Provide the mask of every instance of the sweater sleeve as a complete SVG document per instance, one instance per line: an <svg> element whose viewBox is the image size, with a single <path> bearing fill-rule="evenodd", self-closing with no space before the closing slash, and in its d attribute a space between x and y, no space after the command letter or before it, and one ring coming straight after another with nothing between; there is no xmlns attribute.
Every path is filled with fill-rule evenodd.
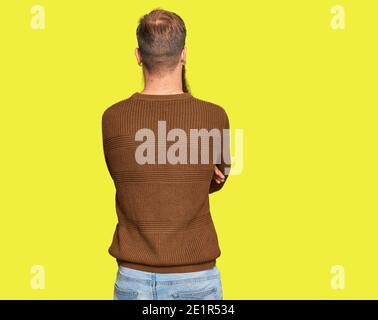
<svg viewBox="0 0 378 320"><path fill-rule="evenodd" d="M107 155L106 142L105 144L106 134L106 112L104 112L102 116L102 143L103 153L107 169L112 178L112 176L108 159Z"/></svg>
<svg viewBox="0 0 378 320"><path fill-rule="evenodd" d="M220 164L216 164L220 171L224 174L225 178L223 182L218 184L213 178L211 181L210 187L209 189L209 193L213 193L220 190L224 185L226 182L231 168L230 153L230 141L229 128L230 130L229 120L226 112L224 110L224 122L223 129L228 129L225 131L222 130L222 137L221 142L222 140L221 146L222 144L220 160L221 158ZM226 143L226 147L223 147L225 143ZM227 172L226 170L227 167Z"/></svg>

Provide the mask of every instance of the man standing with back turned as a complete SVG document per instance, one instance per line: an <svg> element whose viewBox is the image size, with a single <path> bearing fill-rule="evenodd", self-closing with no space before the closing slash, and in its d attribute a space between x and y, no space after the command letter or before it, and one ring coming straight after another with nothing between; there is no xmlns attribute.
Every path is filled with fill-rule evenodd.
<svg viewBox="0 0 378 320"><path fill-rule="evenodd" d="M188 91L185 75L186 51L185 45L186 29L183 20L173 12L158 9L152 11L141 18L137 30L138 47L135 52L137 62L142 67L144 79L144 90L112 105L105 110L102 116L103 147L106 164L116 189L115 205L118 221L109 252L117 261L118 267L114 290L114 300L147 299L151 300L188 299L223 299L221 277L215 261L221 253L209 206L209 194L221 189L228 177L230 166L229 141L229 121L225 110L216 104L196 98Z"/></svg>

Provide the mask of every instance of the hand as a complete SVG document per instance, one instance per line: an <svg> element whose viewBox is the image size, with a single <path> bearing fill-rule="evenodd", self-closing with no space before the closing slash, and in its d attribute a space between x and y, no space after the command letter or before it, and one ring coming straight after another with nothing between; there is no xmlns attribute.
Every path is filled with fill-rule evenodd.
<svg viewBox="0 0 378 320"><path fill-rule="evenodd" d="M215 164L214 169L214 173L213 180L217 183L219 184L224 182L225 176L223 174Z"/></svg>

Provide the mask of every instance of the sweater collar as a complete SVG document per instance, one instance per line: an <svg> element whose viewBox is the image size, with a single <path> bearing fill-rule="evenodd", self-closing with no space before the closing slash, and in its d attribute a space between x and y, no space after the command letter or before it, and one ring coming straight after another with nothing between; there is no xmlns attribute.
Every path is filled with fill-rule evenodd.
<svg viewBox="0 0 378 320"><path fill-rule="evenodd" d="M187 99L193 96L191 94L187 92L176 94L145 94L137 92L136 92L131 95L131 98L135 99L144 100L150 100L148 101L155 100L163 101L166 100L178 100Z"/></svg>

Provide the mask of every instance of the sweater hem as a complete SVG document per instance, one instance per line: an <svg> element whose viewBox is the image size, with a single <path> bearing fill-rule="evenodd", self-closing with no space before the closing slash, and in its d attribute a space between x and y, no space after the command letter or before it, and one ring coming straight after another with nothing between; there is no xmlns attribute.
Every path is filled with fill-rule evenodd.
<svg viewBox="0 0 378 320"><path fill-rule="evenodd" d="M204 263L191 265L175 266L153 266L145 265L119 260L117 259L118 266L121 266L142 271L150 272L163 273L172 273L191 272L200 271L210 269L216 266L216 260L209 261Z"/></svg>

